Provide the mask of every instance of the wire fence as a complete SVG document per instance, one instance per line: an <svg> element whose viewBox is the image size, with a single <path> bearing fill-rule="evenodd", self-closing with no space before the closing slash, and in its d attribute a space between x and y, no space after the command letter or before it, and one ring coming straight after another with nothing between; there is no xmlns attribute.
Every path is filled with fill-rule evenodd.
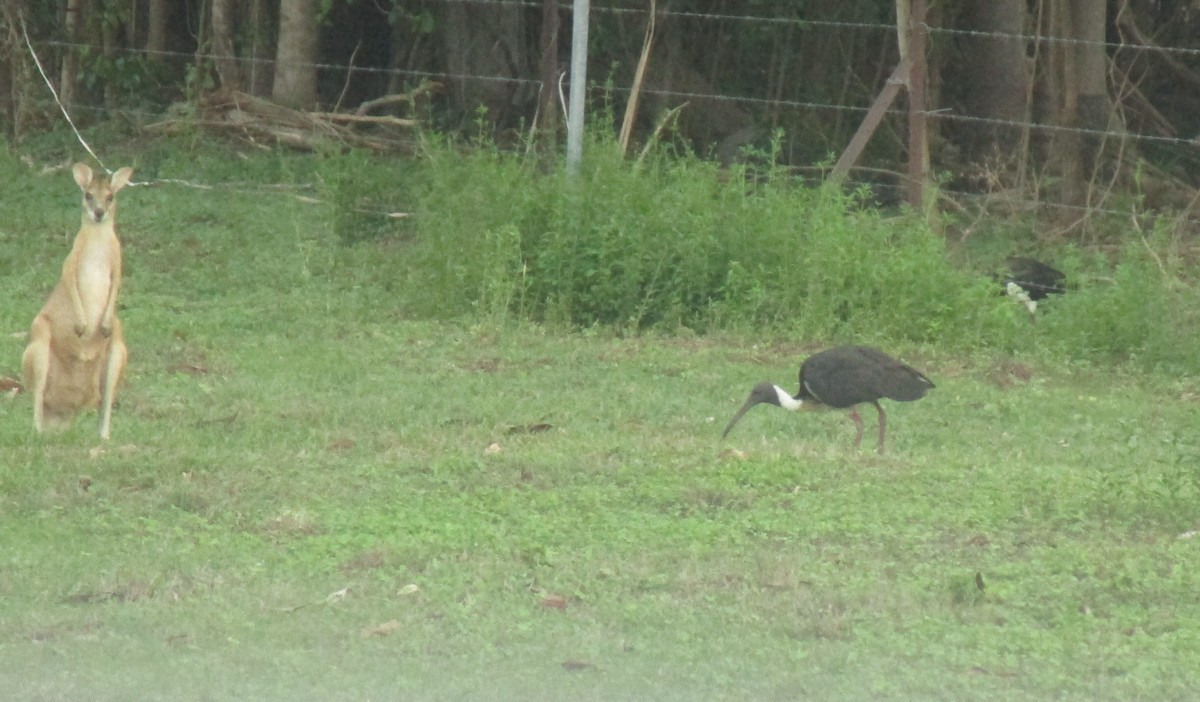
<svg viewBox="0 0 1200 702"><path fill-rule="evenodd" d="M650 83L639 87L640 96L656 98L661 104L706 103L730 105L751 114L834 114L851 126L867 113L873 93L882 88L882 84L836 95L756 94L752 92L727 90L735 81L722 80L718 74L712 82L713 90L676 89ZM1200 136L1177 133L1179 129L1164 118L1151 122L1156 128L1136 130L1128 120L1113 119L1106 129L1085 128L1028 120L1005 120L976 116L949 108L936 106L925 113L932 123L943 125L963 124L996 127L1046 135L1065 134L1169 151L1184 160L1200 162ZM657 12L657 22L689 22L719 33L719 26L735 23L755 27L769 36L780 31L813 35L842 32L870 32L879 57L894 52L896 25L883 21L851 21L726 12L703 13L668 9ZM390 80L412 85L426 80L453 84L472 81L529 90L541 89L541 81L535 74L517 75L517 71L459 72L420 66L386 67L329 61L310 64L330 81L359 79ZM1024 43L1028 47L1075 45L1100 47L1109 54L1167 58L1188 65L1200 58L1200 49L1184 46L1158 46L1120 41L1087 42L1069 38L927 26L927 30L934 41L949 42L982 38ZM1057 203L1025 194L1009 192L1004 195L1019 206L1070 213L1124 217L1140 214L1130 207L1116 207L1109 198L1084 206ZM216 61L216 55L203 51L152 52L142 49L119 49L116 57L153 60L184 66ZM480 8L542 12L541 0L425 0L426 4L457 4ZM29 44L30 53L59 55L70 50L97 56L104 52L104 46L35 38ZM637 22L649 17L646 9L592 4L593 18L620 17ZM998 195L943 186L941 192L964 203L986 204ZM625 100L634 89L606 77L589 81L596 91ZM160 108L135 106L121 106L120 111L143 123L161 118ZM93 104L75 104L71 110L103 117L112 115L111 108ZM261 69L273 64L273 60L238 58L243 71L255 65ZM907 108L893 107L886 112L897 124L910 113ZM1126 89L1114 77L1112 91L1117 94ZM876 187L902 189L903 185L876 183ZM559 11L569 13L571 4L563 2ZM796 118L791 124L805 123L809 118ZM1192 227L1198 222L1185 213ZM831 154L839 147L831 142Z"/></svg>

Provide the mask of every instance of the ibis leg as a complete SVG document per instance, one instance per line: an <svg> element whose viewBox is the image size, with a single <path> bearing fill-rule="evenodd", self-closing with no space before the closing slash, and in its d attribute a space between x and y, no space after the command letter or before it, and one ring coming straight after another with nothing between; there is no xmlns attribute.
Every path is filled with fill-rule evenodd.
<svg viewBox="0 0 1200 702"><path fill-rule="evenodd" d="M883 408L878 401L873 402L878 414L878 435L877 452L881 454L884 452L886 429L886 414Z"/></svg>
<svg viewBox="0 0 1200 702"><path fill-rule="evenodd" d="M862 419L858 412L857 407L854 407L849 414L850 419L855 423L856 429L856 437L854 443L855 448L859 449L864 432L864 427Z"/></svg>

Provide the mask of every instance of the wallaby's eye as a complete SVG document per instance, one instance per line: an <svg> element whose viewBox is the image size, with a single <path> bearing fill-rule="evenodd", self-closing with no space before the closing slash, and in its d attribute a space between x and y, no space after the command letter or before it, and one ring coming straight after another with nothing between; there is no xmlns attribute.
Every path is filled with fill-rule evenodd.
<svg viewBox="0 0 1200 702"><path fill-rule="evenodd" d="M112 193L107 193L106 196L106 202L110 203L113 201L114 197Z"/></svg>
<svg viewBox="0 0 1200 702"><path fill-rule="evenodd" d="M85 200L90 204L94 202L94 198L92 194L90 193L85 193Z"/></svg>

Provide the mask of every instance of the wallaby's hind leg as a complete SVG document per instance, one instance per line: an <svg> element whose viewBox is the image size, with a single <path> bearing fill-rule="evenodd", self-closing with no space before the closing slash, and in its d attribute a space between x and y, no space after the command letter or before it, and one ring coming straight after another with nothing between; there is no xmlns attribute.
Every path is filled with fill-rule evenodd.
<svg viewBox="0 0 1200 702"><path fill-rule="evenodd" d="M112 334L104 369L100 378L101 390L101 399L99 425L99 433L102 439L108 440L110 435L112 407L116 398L117 388L126 365L128 355L127 348L124 342L122 322L114 316Z"/></svg>
<svg viewBox="0 0 1200 702"><path fill-rule="evenodd" d="M24 381L28 392L32 393L34 412L34 427L39 434L45 429L44 406L45 394L49 372L51 329L49 321L40 315L34 320L30 334L30 341L24 352L22 361Z"/></svg>

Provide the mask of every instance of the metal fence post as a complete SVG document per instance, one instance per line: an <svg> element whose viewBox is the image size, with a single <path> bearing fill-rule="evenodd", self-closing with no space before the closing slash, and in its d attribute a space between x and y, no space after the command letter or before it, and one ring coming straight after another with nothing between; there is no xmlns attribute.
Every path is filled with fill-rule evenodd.
<svg viewBox="0 0 1200 702"><path fill-rule="evenodd" d="M583 140L586 82L589 9L590 0L573 0L573 21L570 74L570 92L568 108L566 169L569 176L575 176L580 172L583 153Z"/></svg>

